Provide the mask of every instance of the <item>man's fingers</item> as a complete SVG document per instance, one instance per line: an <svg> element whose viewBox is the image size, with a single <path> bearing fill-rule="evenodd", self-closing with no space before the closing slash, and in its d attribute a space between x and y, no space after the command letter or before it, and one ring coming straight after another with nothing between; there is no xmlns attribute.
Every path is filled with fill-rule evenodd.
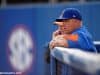
<svg viewBox="0 0 100 75"><path fill-rule="evenodd" d="M53 49L55 45L55 41L53 39L50 43L49 48L52 49Z"/></svg>

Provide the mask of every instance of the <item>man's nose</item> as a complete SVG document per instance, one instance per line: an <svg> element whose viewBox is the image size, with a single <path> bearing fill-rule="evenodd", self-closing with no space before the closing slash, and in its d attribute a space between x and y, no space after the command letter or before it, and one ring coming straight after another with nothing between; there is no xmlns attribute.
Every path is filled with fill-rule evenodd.
<svg viewBox="0 0 100 75"><path fill-rule="evenodd" d="M62 26L63 24L63 22L54 22L53 24L55 25Z"/></svg>

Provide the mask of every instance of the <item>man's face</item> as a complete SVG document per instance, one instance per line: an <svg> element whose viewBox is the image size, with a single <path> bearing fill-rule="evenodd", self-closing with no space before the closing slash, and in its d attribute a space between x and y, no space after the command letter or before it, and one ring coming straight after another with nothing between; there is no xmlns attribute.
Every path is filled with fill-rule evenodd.
<svg viewBox="0 0 100 75"><path fill-rule="evenodd" d="M55 22L56 25L57 23L58 28L60 31L68 34L73 32L77 27L75 26L79 25L77 21L78 20L72 19L68 19L70 20L64 20L60 22Z"/></svg>

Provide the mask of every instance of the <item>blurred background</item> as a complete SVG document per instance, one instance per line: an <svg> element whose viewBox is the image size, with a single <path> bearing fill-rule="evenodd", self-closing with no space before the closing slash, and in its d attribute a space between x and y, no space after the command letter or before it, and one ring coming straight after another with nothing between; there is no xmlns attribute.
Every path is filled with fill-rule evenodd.
<svg viewBox="0 0 100 75"><path fill-rule="evenodd" d="M99 2L100 0L0 0L1 4L4 5L2 4L8 5L13 4L13 5L17 4L15 5L24 4L32 4L45 3L51 3L49 4L56 3L57 4L58 3L71 2L86 2L84 3L91 2Z"/></svg>
<svg viewBox="0 0 100 75"><path fill-rule="evenodd" d="M71 8L75 8L79 9L83 17L83 25L85 25L93 37L93 41L99 42L100 38L100 0L0 0L0 73L8 72L12 72L17 73L15 72L20 72L24 75L51 75L50 72L51 74L50 64L46 63L44 59L45 49L45 44L49 42L51 40L52 32L57 29L57 27L53 25L54 20L58 17L63 9L71 7ZM100 47L98 44L98 52L100 52Z"/></svg>

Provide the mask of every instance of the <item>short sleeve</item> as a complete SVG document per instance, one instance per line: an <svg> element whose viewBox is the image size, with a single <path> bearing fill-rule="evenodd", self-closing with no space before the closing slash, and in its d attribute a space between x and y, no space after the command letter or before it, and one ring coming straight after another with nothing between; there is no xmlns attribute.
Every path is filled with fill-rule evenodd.
<svg viewBox="0 0 100 75"><path fill-rule="evenodd" d="M68 44L68 47L71 48L77 48L82 49L88 51L95 51L94 48L93 42L92 41L89 36L88 36L84 34L80 33L76 35L78 35L78 37L76 41L71 40L67 40Z"/></svg>

